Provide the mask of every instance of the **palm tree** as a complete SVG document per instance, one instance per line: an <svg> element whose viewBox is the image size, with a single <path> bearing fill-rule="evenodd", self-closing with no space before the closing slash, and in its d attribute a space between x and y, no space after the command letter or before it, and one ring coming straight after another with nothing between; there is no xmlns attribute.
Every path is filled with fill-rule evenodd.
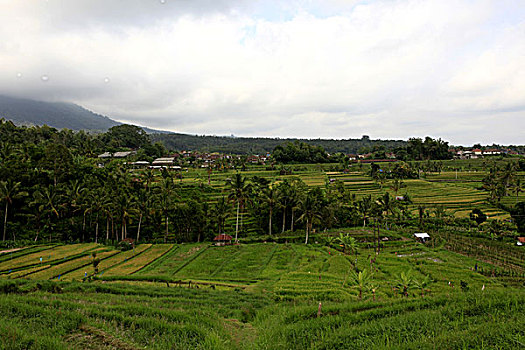
<svg viewBox="0 0 525 350"><path fill-rule="evenodd" d="M165 236L164 241L167 242L169 231L169 212L173 205L173 194L174 196L173 179L170 177L165 177L161 182L161 186L159 187L158 200L159 205L165 219Z"/></svg>
<svg viewBox="0 0 525 350"><path fill-rule="evenodd" d="M95 243L98 243L99 223L99 219L100 213L104 210L105 204L104 200L105 198L101 189L99 188L94 188L89 194L90 207L92 212L96 213L95 224Z"/></svg>
<svg viewBox="0 0 525 350"><path fill-rule="evenodd" d="M362 215L363 219L363 227L367 226L366 225L366 220L372 210L372 200L371 195L370 195L363 197L358 203L358 208Z"/></svg>
<svg viewBox="0 0 525 350"><path fill-rule="evenodd" d="M518 203L519 197L519 193L524 191L521 185L521 179L517 179L515 182L513 187L513 191L516 196L516 203Z"/></svg>
<svg viewBox="0 0 525 350"><path fill-rule="evenodd" d="M402 271L397 277L396 282L396 289L397 287L400 292L402 289L402 294L406 297L408 297L408 291L413 285L413 278L411 273L409 272Z"/></svg>
<svg viewBox="0 0 525 350"><path fill-rule="evenodd" d="M127 223L130 218L134 212L134 197L128 194L122 193L118 198L116 203L121 222L121 240L126 239L127 237Z"/></svg>
<svg viewBox="0 0 525 350"><path fill-rule="evenodd" d="M267 204L269 211L269 222L268 233L271 237L272 233L272 220L273 210L278 200L277 195L277 191L270 187L265 189L264 189L262 193L262 197L263 201Z"/></svg>
<svg viewBox="0 0 525 350"><path fill-rule="evenodd" d="M235 243L239 242L238 241L239 221L240 211L242 216L242 210L248 197L249 192L251 188L250 184L246 182L246 178L242 176L238 171L234 176L233 179L228 179L227 183L230 189L229 200L236 202L237 206L236 213L236 222Z"/></svg>
<svg viewBox="0 0 525 350"><path fill-rule="evenodd" d="M52 223L52 217L55 216L59 219L58 204L59 196L54 185L49 185L48 187L43 189L42 193L44 200L46 213L47 211L48 221L47 226L51 229ZM52 233L50 229L49 237L50 242L52 238Z"/></svg>
<svg viewBox="0 0 525 350"><path fill-rule="evenodd" d="M219 199L215 205L212 210L213 214L213 216L217 222L218 228L218 232L219 234L224 233L224 231L225 221L229 214L230 210L228 205L227 204L225 197L224 196Z"/></svg>
<svg viewBox="0 0 525 350"><path fill-rule="evenodd" d="M286 213L291 204L293 200L292 195L293 195L291 186L286 178L282 183L279 184L277 188L278 192L277 197L278 202L277 204L280 209L282 209L282 228L281 233L284 233L286 224Z"/></svg>
<svg viewBox="0 0 525 350"><path fill-rule="evenodd" d="M84 203L82 202L85 198L85 192L89 190L83 186L78 180L74 180L67 185L65 189L65 195L66 201L65 206L67 211L70 215L71 227L74 228L74 223L77 211L81 210Z"/></svg>
<svg viewBox="0 0 525 350"><path fill-rule="evenodd" d="M21 183L14 181L10 179L7 181L0 181L0 199L5 202L4 224L3 227L3 242L6 238L8 212L9 206L13 204L13 201L21 198L28 195L28 193L21 190ZM15 240L15 235L13 230L13 240Z"/></svg>
<svg viewBox="0 0 525 350"><path fill-rule="evenodd" d="M424 290L433 282L429 275L427 275L421 279L415 279L414 278L413 283L415 287L420 289L421 291L421 297L424 297Z"/></svg>
<svg viewBox="0 0 525 350"><path fill-rule="evenodd" d="M310 235L314 221L318 221L321 218L319 204L319 199L314 191L310 191L299 203L299 208L303 214L297 219L301 221L306 221L306 233L305 244L308 244L309 235Z"/></svg>
<svg viewBox="0 0 525 350"><path fill-rule="evenodd" d="M419 224L421 226L422 226L424 217L425 217L425 207L421 205L419 205L418 208Z"/></svg>
<svg viewBox="0 0 525 350"><path fill-rule="evenodd" d="M356 287L359 291L358 299L362 301L363 292L372 290L374 294L375 299L375 290L378 288L372 282L373 274L365 269L357 273L352 271L350 277L349 281L352 286Z"/></svg>
<svg viewBox="0 0 525 350"><path fill-rule="evenodd" d="M139 188L136 194L135 201L137 208L139 219L137 230L136 242L138 243L140 236L141 227L144 217L147 218L150 212L153 205L152 197L149 192L147 188Z"/></svg>
<svg viewBox="0 0 525 350"><path fill-rule="evenodd" d="M389 213L393 214L396 202L392 200L392 198L389 193L385 193L384 195L380 197L377 201L378 206L379 204L379 209L384 216L387 229L388 229L388 213Z"/></svg>
<svg viewBox="0 0 525 350"><path fill-rule="evenodd" d="M298 179L294 179L291 183L290 189L291 191L290 196L291 218L291 225L290 229L293 233L294 229L294 225L295 219L294 221L295 212L299 207L300 203L305 196L307 186L302 180Z"/></svg>
<svg viewBox="0 0 525 350"><path fill-rule="evenodd" d="M41 221L45 208L46 202L44 196L36 185L37 189L33 191L32 199L29 203L29 208L34 208L32 216L35 223L36 229L36 234L34 239L35 243L38 239L41 227Z"/></svg>
<svg viewBox="0 0 525 350"><path fill-rule="evenodd" d="M508 162L501 172L501 176L500 177L502 185L504 189L504 194L506 197L507 193L507 189L511 186L510 185L516 174L515 173L516 167L514 163L510 162Z"/></svg>

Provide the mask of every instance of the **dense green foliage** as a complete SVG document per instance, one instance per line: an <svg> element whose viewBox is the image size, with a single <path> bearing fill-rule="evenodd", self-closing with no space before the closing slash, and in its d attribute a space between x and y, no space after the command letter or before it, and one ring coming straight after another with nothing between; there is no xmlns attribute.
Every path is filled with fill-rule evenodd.
<svg viewBox="0 0 525 350"><path fill-rule="evenodd" d="M234 233L243 240L277 239L274 234L304 235L304 242L315 231L346 227L377 224L387 227L391 224L422 227L435 221L452 225L467 225L460 220L477 207L489 216L489 225L480 225L479 232L488 232L498 238L513 236L512 224L492 221L509 217L508 212L523 195L522 182L523 176L513 158L494 160L397 162L393 163L353 164L343 161L316 165L304 164L277 167L251 164L244 157L220 157L210 164L195 156L177 158L182 171L135 169L129 166L130 161L148 159L166 152L160 144L151 144L141 128L126 125L113 127L108 133L95 135L43 127L17 127L8 121L0 124L0 208L3 220L2 239L14 244L15 240L82 241L101 241L131 238L144 241L189 242L211 239L218 233ZM290 154L304 154L297 161L326 157L320 148L297 142L286 147ZM125 150L142 145L136 153L125 159L100 160L95 156L105 150Z"/></svg>
<svg viewBox="0 0 525 350"><path fill-rule="evenodd" d="M518 232L525 233L525 202L520 202L516 204L516 206L512 209L511 210L511 215L517 224Z"/></svg>
<svg viewBox="0 0 525 350"><path fill-rule="evenodd" d="M238 154L265 154L273 151L275 147L285 145L288 143L303 142L309 145L321 147L327 152L332 153L347 153L357 154L360 149L378 146L382 146L389 149L406 145L406 141L398 140L372 140L368 137L364 137L360 139L343 139L339 140L321 139L299 139L247 137L203 136L172 133L168 134L151 134L152 140L162 142L167 148L179 151L186 150L192 150Z"/></svg>
<svg viewBox="0 0 525 350"><path fill-rule="evenodd" d="M309 145L303 142L295 141L297 142L289 142L283 146L280 145L274 148L272 153L272 157L276 162L287 163L325 163L329 161L328 155L322 147Z"/></svg>

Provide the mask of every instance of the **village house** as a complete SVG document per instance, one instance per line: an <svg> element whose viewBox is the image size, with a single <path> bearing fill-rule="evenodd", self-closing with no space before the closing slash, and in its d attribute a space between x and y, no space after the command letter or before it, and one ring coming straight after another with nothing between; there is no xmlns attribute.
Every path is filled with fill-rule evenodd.
<svg viewBox="0 0 525 350"><path fill-rule="evenodd" d="M229 235L223 233L218 235L214 238L215 244L216 246L220 246L231 245L231 244L233 237Z"/></svg>

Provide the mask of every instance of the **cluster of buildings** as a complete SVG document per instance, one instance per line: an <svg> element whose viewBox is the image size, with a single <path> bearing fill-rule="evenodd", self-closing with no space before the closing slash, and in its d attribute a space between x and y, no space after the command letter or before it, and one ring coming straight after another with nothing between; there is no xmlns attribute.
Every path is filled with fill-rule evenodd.
<svg viewBox="0 0 525 350"><path fill-rule="evenodd" d="M164 157L159 157L150 162L145 160L140 160L132 162L126 162L126 164L134 168L145 168L158 169L165 168L175 170L179 170L182 168L177 164L190 163L196 163L202 168L214 167L218 162L229 163L243 159L247 163L264 165L268 160L271 154L261 155L256 155L244 156L224 154L190 151L183 151ZM137 151L127 151L123 152L105 152L99 155L99 167L104 167L104 161L112 159L124 159L136 155Z"/></svg>
<svg viewBox="0 0 525 350"><path fill-rule="evenodd" d="M483 149L477 148L470 149L449 149L449 152L453 153L455 159L471 159L482 158L488 156L495 156L505 154L513 155L517 155L518 153L514 151L508 149L490 148Z"/></svg>

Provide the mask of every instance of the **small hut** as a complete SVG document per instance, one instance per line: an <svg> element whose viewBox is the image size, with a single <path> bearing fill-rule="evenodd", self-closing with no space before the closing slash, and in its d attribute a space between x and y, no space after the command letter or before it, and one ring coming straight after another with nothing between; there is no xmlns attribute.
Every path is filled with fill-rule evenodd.
<svg viewBox="0 0 525 350"><path fill-rule="evenodd" d="M427 233L414 233L414 237L419 241L422 243L424 243L428 240L430 239L430 235Z"/></svg>
<svg viewBox="0 0 525 350"><path fill-rule="evenodd" d="M521 246L525 245L525 237L519 237L518 236L516 245Z"/></svg>
<svg viewBox="0 0 525 350"><path fill-rule="evenodd" d="M233 244L231 242L233 238L233 237L229 235L222 233L224 234L220 234L214 238L215 244L217 246L222 246L229 245Z"/></svg>

